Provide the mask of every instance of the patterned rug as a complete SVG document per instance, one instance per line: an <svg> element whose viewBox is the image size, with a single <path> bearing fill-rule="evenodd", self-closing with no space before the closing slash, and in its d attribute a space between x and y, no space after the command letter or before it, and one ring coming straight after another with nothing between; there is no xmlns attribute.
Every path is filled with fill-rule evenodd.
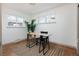
<svg viewBox="0 0 79 59"><path fill-rule="evenodd" d="M48 52L44 55L43 55L42 51L40 54L39 51L39 46L35 46L31 48L29 48L25 46L16 46L18 47L14 47L13 51L17 54L15 55L21 56L63 56L64 54L64 49L61 47L53 47L48 50Z"/></svg>

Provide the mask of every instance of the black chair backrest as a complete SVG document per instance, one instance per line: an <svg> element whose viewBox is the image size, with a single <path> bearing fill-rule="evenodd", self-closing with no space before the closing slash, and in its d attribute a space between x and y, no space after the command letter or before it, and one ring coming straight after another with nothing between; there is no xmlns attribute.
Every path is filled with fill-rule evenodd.
<svg viewBox="0 0 79 59"><path fill-rule="evenodd" d="M46 31L41 31L41 34L48 34L48 32Z"/></svg>

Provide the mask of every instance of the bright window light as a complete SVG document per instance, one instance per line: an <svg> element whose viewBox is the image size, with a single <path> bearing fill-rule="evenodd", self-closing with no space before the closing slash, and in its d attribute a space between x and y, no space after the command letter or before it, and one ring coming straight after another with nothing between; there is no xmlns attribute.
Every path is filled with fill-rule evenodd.
<svg viewBox="0 0 79 59"><path fill-rule="evenodd" d="M39 17L39 23L46 23L46 18L44 17Z"/></svg>
<svg viewBox="0 0 79 59"><path fill-rule="evenodd" d="M24 17L17 16L13 16L9 15L8 18L8 26L11 27L25 27L25 26L24 19L25 21Z"/></svg>
<svg viewBox="0 0 79 59"><path fill-rule="evenodd" d="M16 17L14 16L8 16L8 21L11 22L16 22Z"/></svg>

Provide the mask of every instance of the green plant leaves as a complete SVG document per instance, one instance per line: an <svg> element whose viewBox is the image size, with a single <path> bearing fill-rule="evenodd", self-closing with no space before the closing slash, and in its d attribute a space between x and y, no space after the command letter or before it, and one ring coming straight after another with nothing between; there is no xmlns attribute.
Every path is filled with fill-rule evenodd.
<svg viewBox="0 0 79 59"><path fill-rule="evenodd" d="M37 20L33 19L31 22L31 24L29 24L26 20L25 23L27 27L28 31L29 32L31 32L29 31L34 32L36 27L35 21Z"/></svg>

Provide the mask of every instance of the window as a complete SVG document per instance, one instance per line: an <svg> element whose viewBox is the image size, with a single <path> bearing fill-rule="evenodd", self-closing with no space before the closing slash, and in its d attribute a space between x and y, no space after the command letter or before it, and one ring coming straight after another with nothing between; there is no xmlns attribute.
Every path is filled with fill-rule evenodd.
<svg viewBox="0 0 79 59"><path fill-rule="evenodd" d="M9 14L8 19L8 27L25 27L24 20L25 20L24 17L16 16L10 16Z"/></svg>
<svg viewBox="0 0 79 59"><path fill-rule="evenodd" d="M13 27L15 23L16 25L16 17L14 16L9 16L8 19L8 26L12 27L12 25Z"/></svg>
<svg viewBox="0 0 79 59"><path fill-rule="evenodd" d="M24 25L24 18L22 17L17 17L17 23L16 21L17 25L15 26L19 27L23 27Z"/></svg>
<svg viewBox="0 0 79 59"><path fill-rule="evenodd" d="M16 22L16 17L14 16L9 16L8 19L10 22Z"/></svg>
<svg viewBox="0 0 79 59"><path fill-rule="evenodd" d="M56 16L50 16L52 15L48 16L47 17L47 23L52 23L56 22L55 17Z"/></svg>
<svg viewBox="0 0 79 59"><path fill-rule="evenodd" d="M38 22L39 24L44 23L46 23L46 17L39 17Z"/></svg>
<svg viewBox="0 0 79 59"><path fill-rule="evenodd" d="M38 24L42 24L49 23L56 23L55 16L51 15L47 15L49 16L43 16L38 18Z"/></svg>

